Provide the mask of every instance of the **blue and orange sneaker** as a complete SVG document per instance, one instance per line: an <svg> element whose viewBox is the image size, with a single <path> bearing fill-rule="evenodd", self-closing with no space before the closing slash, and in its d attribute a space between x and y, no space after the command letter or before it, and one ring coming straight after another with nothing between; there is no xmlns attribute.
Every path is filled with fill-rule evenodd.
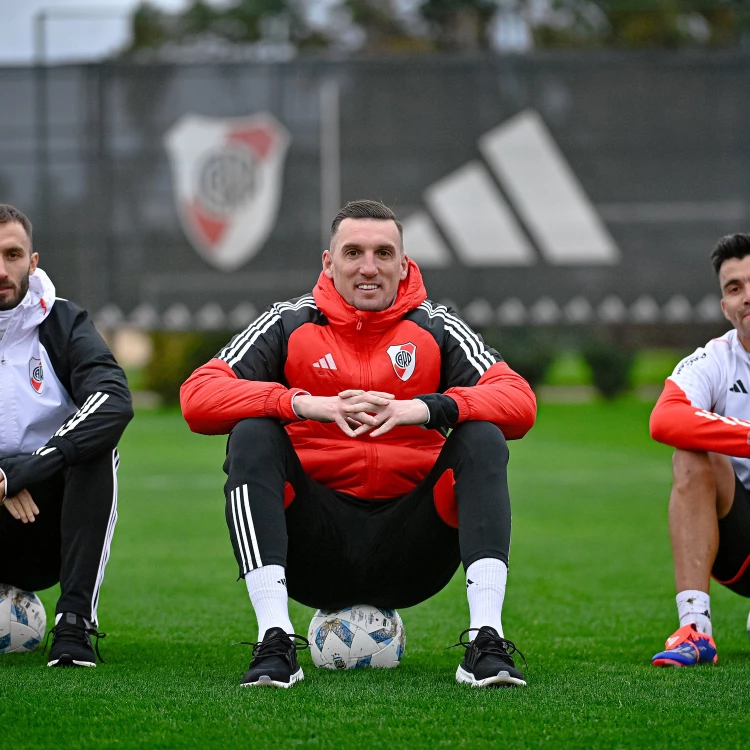
<svg viewBox="0 0 750 750"><path fill-rule="evenodd" d="M710 663L714 664L718 662L718 658L716 645L712 637L698 632L694 623L690 623L681 627L671 636L667 640L665 644L665 650L656 654L652 659L652 665L663 667L680 667L693 666L697 664Z"/></svg>

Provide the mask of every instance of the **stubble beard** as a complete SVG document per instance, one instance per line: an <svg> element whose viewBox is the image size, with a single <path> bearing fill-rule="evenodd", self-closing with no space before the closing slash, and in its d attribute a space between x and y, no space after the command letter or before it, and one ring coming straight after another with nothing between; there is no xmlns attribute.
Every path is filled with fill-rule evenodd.
<svg viewBox="0 0 750 750"><path fill-rule="evenodd" d="M15 295L9 300L5 302L0 302L0 311L8 311L13 309L20 304L28 292L29 286L30 273L27 273L21 280L20 284L18 286L14 285L14 287L17 291Z"/></svg>
<svg viewBox="0 0 750 750"><path fill-rule="evenodd" d="M355 306L357 310L364 312L380 312L387 309L388 305L384 305L381 301L372 301L358 304Z"/></svg>

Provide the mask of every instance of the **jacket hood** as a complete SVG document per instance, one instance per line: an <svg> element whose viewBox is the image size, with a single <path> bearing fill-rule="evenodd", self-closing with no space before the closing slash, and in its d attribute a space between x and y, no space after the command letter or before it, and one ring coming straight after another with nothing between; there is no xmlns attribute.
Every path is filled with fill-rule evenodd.
<svg viewBox="0 0 750 750"><path fill-rule="evenodd" d="M42 322L53 307L56 297L56 293L54 285L48 276L42 269L37 267L35 271L29 278L29 290L17 309L22 317L19 329L26 330L36 327Z"/></svg>
<svg viewBox="0 0 750 750"><path fill-rule="evenodd" d="M363 311L357 309L345 301L336 289L332 280L322 272L313 291L313 295L317 306L325 315L331 325L339 327L351 327L356 331L379 332L387 329L411 310L416 308L428 297L419 268L414 261L408 258L408 272L406 278L400 282L395 302L390 308L382 311Z"/></svg>

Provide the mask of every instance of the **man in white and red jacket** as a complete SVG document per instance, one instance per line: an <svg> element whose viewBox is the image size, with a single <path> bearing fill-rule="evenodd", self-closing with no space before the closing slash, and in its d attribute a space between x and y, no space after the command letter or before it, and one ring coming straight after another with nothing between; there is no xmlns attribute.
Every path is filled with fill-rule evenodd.
<svg viewBox="0 0 750 750"><path fill-rule="evenodd" d="M288 687L304 677L295 656L295 638L288 612L288 596L315 608L333 609L364 602L387 608L414 606L442 590L463 561L471 619L457 680L474 685L526 685L511 656L516 647L503 636L501 612L506 583L511 520L507 480L508 440L523 437L535 420L536 402L528 383L453 312L428 300L418 267L404 253L401 224L384 204L367 200L348 203L333 220L330 248L323 253L323 270L313 293L271 307L182 385L182 411L193 432L230 435L225 469L226 516L235 555L258 619L258 644L242 684Z"/></svg>
<svg viewBox="0 0 750 750"><path fill-rule="evenodd" d="M712 633L709 587L711 577L742 596L750 597L750 391L750 234L733 234L721 239L710 256L721 287L723 313L734 328L682 360L668 379L650 418L651 437L676 449L673 458L673 484L669 505L669 524L674 563L680 628L666 641L665 650L656 654L651 661L656 666L688 666L719 661Z"/></svg>
<svg viewBox="0 0 750 750"><path fill-rule="evenodd" d="M12 587L24 590L40 590L61 584L47 665L51 667L95 667L98 653L98 602L117 518L119 456L116 445L134 414L126 377L84 309L56 295L55 285L40 267L32 243L32 225L27 216L9 204L0 204L0 425L0 597ZM11 644L0 637L0 654Z"/></svg>

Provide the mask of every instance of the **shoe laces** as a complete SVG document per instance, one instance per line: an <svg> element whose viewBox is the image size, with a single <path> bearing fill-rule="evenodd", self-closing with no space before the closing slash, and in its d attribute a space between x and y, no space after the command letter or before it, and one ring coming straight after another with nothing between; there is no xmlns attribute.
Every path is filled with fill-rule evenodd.
<svg viewBox="0 0 750 750"><path fill-rule="evenodd" d="M91 638L95 639L93 646L95 653L101 663L105 663L99 651L99 639L105 638L108 634L98 632L94 627L82 627L65 622L62 619L59 623L49 630L45 639L44 648L44 653L46 653L49 639L52 634L56 639L60 639L82 643L91 646Z"/></svg>
<svg viewBox="0 0 750 750"><path fill-rule="evenodd" d="M494 636L486 631L482 631L478 628L468 628L460 634L458 643L447 648L463 647L468 650L473 649L485 655L490 654L498 656L504 660L504 657L512 657L513 654L518 654L522 659L527 668L528 664L523 653L518 649L512 641L499 636ZM473 631L480 633L473 640L469 639L468 634ZM481 648L476 642L478 637L481 639ZM468 637L464 641L464 636Z"/></svg>
<svg viewBox="0 0 750 750"><path fill-rule="evenodd" d="M284 633L272 637L267 640L255 642L236 642L231 645L242 645L253 646L251 664L261 659L274 656L287 657L291 648L296 652L309 648L309 641L304 637L298 634L293 633L289 634Z"/></svg>

